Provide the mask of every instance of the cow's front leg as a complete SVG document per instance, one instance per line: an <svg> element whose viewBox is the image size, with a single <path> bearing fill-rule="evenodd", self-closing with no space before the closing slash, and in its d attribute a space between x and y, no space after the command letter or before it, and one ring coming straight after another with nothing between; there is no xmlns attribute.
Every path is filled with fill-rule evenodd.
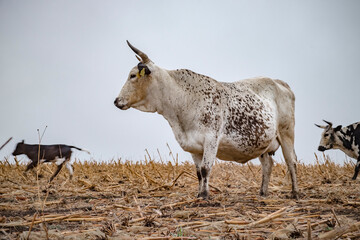
<svg viewBox="0 0 360 240"><path fill-rule="evenodd" d="M215 138L210 141L206 142L205 141L203 156L200 168L201 179L199 189L200 189L198 197L200 197L206 200L209 196L209 184L208 184L211 171L213 165L215 161L217 152L218 150L218 143L216 139Z"/></svg>
<svg viewBox="0 0 360 240"><path fill-rule="evenodd" d="M359 157L356 164L355 168L354 177L353 175L352 180L356 180L357 177L360 169L360 157Z"/></svg>

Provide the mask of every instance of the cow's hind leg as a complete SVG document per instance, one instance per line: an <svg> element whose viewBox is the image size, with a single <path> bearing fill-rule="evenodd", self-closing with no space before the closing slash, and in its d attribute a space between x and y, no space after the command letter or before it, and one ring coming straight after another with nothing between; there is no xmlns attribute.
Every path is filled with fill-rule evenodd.
<svg viewBox="0 0 360 240"><path fill-rule="evenodd" d="M202 154L192 154L192 157L196 167L196 171L199 183L198 188L198 196L196 197L199 197L199 195L202 189L202 181L201 170Z"/></svg>
<svg viewBox="0 0 360 240"><path fill-rule="evenodd" d="M259 157L262 167L262 182L260 190L260 195L263 196L267 196L268 194L268 187L272 170L273 164L273 159L270 155L269 153L265 153Z"/></svg>
<svg viewBox="0 0 360 240"><path fill-rule="evenodd" d="M74 173L73 168L73 167L70 161L67 161L65 165L69 172L69 179L71 180L73 176L73 171Z"/></svg>
<svg viewBox="0 0 360 240"><path fill-rule="evenodd" d="M360 169L360 157L359 157L356 164L354 174L352 178L352 180L356 180L357 177Z"/></svg>
<svg viewBox="0 0 360 240"><path fill-rule="evenodd" d="M294 148L294 139L293 134L283 134L281 137L281 144L282 150L290 175L292 183L292 197L294 198L298 198L299 196L297 181L296 172L296 163L297 159Z"/></svg>
<svg viewBox="0 0 360 240"><path fill-rule="evenodd" d="M71 159L66 159L62 161L60 162L61 161L57 161L58 166L57 167L56 171L55 172L51 177L49 181L49 183L52 182L53 179L58 175L62 168L65 162L69 161Z"/></svg>

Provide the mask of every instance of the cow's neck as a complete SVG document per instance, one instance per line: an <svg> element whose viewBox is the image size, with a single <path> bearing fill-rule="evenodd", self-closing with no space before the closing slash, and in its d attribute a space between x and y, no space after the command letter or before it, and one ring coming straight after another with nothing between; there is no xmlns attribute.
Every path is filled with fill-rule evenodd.
<svg viewBox="0 0 360 240"><path fill-rule="evenodd" d="M177 114L184 115L191 114L191 109L197 109L195 108L190 108L193 106L198 106L204 98L200 97L204 94L204 90L209 88L212 82L214 84L216 81L208 77L193 72L189 70L182 69L180 70L165 71L162 75L160 81L156 87L157 91L154 102L156 102L157 108L157 112L167 118L172 117L171 115Z"/></svg>
<svg viewBox="0 0 360 240"><path fill-rule="evenodd" d="M358 151L352 148L357 146L354 145L354 137L350 135L345 134L344 128L335 135L335 143L333 147L335 149L339 149L346 153L349 156L356 159L359 157Z"/></svg>
<svg viewBox="0 0 360 240"><path fill-rule="evenodd" d="M202 97L203 89L208 89L208 86L216 84L216 81L210 78L193 72L189 70L178 70L168 71L164 70L161 74L161 78L157 75L157 86L154 86L151 99L152 104L155 106L157 112L162 115L169 123L180 145L185 142L187 142L189 137L188 134L195 129L198 129L196 118L201 107L203 99Z"/></svg>
<svg viewBox="0 0 360 240"><path fill-rule="evenodd" d="M188 97L189 93L185 90L181 84L178 84L181 80L176 71L171 71L163 70L158 72L159 75L156 76L157 81L154 82L154 86L150 89L148 94L152 95L149 100L159 114L163 115L168 121L174 121L177 114L187 108L188 104Z"/></svg>

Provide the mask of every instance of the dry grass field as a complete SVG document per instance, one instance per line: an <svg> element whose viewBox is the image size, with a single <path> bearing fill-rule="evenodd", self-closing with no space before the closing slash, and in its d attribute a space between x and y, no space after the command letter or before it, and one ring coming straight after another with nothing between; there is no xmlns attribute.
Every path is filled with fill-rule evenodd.
<svg viewBox="0 0 360 240"><path fill-rule="evenodd" d="M301 197L297 200L289 199L291 186L286 166L282 163L275 163L269 189L270 193L268 197L260 197L258 194L261 181L261 167L250 163L244 165L225 162L217 162L213 169L211 177L211 199L207 201L196 199L198 181L195 175L195 169L192 163L178 163L174 159L165 162L160 159L155 161L148 157L144 161L136 163L118 160L107 163L87 162L74 162L75 173L73 180L68 180L68 174L64 168L50 186L47 181L55 167L50 164L44 164L39 167L36 174L30 172L24 175L25 163L10 164L3 159L0 164L0 239L162 239L334 239L360 239L360 180L351 181L354 167L350 161L341 166L323 157L314 165L298 164L297 170Z"/></svg>

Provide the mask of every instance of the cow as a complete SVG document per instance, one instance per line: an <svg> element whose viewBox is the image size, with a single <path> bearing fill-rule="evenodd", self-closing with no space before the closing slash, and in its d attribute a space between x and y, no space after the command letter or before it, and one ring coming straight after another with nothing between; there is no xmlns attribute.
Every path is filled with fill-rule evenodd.
<svg viewBox="0 0 360 240"><path fill-rule="evenodd" d="M356 180L360 169L360 122L354 123L343 128L341 124L334 128L333 129L331 122L323 120L327 125L323 126L316 124L315 125L320 128L324 129L321 138L318 150L323 152L330 149L339 149L345 153L348 156L357 160L355 167L354 176L353 174L352 180Z"/></svg>
<svg viewBox="0 0 360 240"><path fill-rule="evenodd" d="M127 41L130 48L134 51L139 62L130 72L127 80L114 102L115 106L122 110L133 108L146 112L156 112L164 117L170 125L177 141L184 151L191 153L196 169L199 185L198 198L209 199L209 178L211 170L216 158L223 160L245 163L252 159L259 157L262 167L262 181L259 195L265 196L268 194L268 186L273 164L272 156L280 145L289 170L292 183L292 197L296 198L298 194L298 188L296 174L296 155L294 149L294 130L295 122L294 113L295 97L288 84L282 81L263 77L252 78L232 83L219 82L211 78L186 69L167 70L155 65L146 54L133 46Z"/></svg>
<svg viewBox="0 0 360 240"><path fill-rule="evenodd" d="M15 156L25 154L31 161L27 166L25 172L36 167L39 163L48 162L54 162L58 165L56 170L54 174L50 177L49 183L56 177L62 168L64 164L68 170L70 175L70 180L73 175L73 167L70 161L71 156L72 152L71 149L75 149L86 152L90 154L90 152L84 149L79 148L74 146L70 146L62 144L47 145L35 144L25 144L24 141L17 143L16 147L12 155Z"/></svg>

